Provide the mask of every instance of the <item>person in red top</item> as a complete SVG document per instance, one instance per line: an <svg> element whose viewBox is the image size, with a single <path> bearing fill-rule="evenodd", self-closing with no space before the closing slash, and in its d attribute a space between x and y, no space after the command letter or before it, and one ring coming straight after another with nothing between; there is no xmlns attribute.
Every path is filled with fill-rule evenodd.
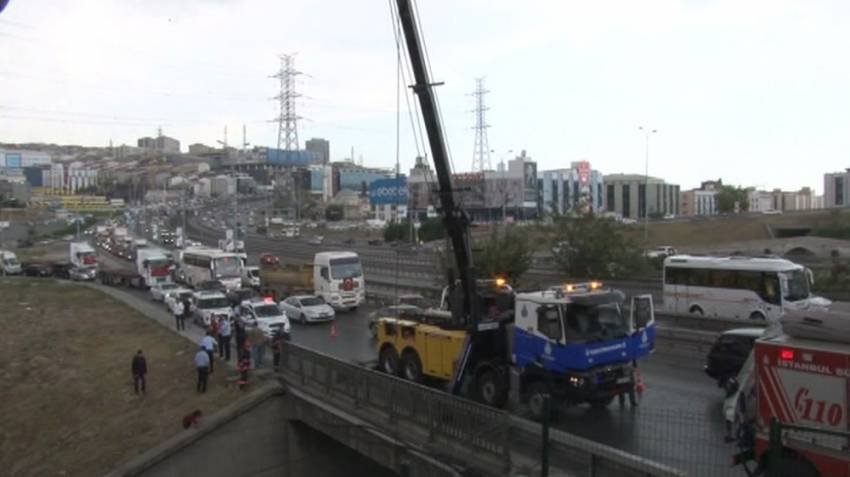
<svg viewBox="0 0 850 477"><path fill-rule="evenodd" d="M251 366L251 362L248 353L243 353L242 357L239 359L237 368L240 374L239 378L237 382L239 389L242 390L247 386L248 382L248 374Z"/></svg>

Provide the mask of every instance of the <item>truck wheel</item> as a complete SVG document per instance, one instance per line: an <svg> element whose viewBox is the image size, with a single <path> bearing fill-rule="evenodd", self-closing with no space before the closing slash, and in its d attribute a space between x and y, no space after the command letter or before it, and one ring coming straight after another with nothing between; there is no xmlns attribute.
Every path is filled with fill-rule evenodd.
<svg viewBox="0 0 850 477"><path fill-rule="evenodd" d="M752 312L749 317L752 320L763 321L766 319L764 314L760 312Z"/></svg>
<svg viewBox="0 0 850 477"><path fill-rule="evenodd" d="M422 378L422 364L417 352L411 349L406 349L403 354L401 361L401 374L403 378L412 382L420 382Z"/></svg>
<svg viewBox="0 0 850 477"><path fill-rule="evenodd" d="M476 379L476 387L477 397L480 402L486 405L497 408L502 408L507 400L508 396L505 384L498 374L492 370L488 370L481 373Z"/></svg>
<svg viewBox="0 0 850 477"><path fill-rule="evenodd" d="M379 368L384 372L391 375L398 375L399 371L399 358L397 353L393 346L389 345L381 350L379 357Z"/></svg>
<svg viewBox="0 0 850 477"><path fill-rule="evenodd" d="M355 313L357 311L358 307L359 306L352 306L354 307L350 307L349 310L351 313Z"/></svg>
<svg viewBox="0 0 850 477"><path fill-rule="evenodd" d="M614 400L615 396L608 396L610 397L597 398L589 400L592 408L597 409L603 409L608 407Z"/></svg>
<svg viewBox="0 0 850 477"><path fill-rule="evenodd" d="M530 413L533 420L540 422L544 421L545 415L544 395L550 395L550 412L549 419L554 420L557 414L556 409L557 407L548 385L540 381L536 381L529 384L527 394L527 401Z"/></svg>

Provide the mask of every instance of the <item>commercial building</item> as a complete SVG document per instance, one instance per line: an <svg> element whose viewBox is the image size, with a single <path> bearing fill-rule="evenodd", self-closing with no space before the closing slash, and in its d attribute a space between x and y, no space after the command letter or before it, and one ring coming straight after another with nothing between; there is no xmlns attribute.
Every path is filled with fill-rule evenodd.
<svg viewBox="0 0 850 477"><path fill-rule="evenodd" d="M748 204L748 211L753 212L763 212L775 210L774 203L774 197L773 193L769 191L753 190L749 190L747 194Z"/></svg>
<svg viewBox="0 0 850 477"><path fill-rule="evenodd" d="M828 173L824 174L824 206L827 208L850 207L850 167L843 172Z"/></svg>
<svg viewBox="0 0 850 477"><path fill-rule="evenodd" d="M432 209L436 201L435 195L436 177L434 172L423 157L417 157L414 166L409 172L407 179L409 202L409 206L413 215L418 219L422 219L426 217L430 206Z"/></svg>
<svg viewBox="0 0 850 477"><path fill-rule="evenodd" d="M210 184L210 190L211 196L216 197L230 196L236 194L237 186L235 177L220 175L211 179Z"/></svg>
<svg viewBox="0 0 850 477"><path fill-rule="evenodd" d="M173 138L166 136L160 135L154 138L150 137L145 137L137 139L137 146L140 148L154 150L165 153L180 154L180 142Z"/></svg>
<svg viewBox="0 0 850 477"><path fill-rule="evenodd" d="M371 183L369 190L369 201L373 216L376 219L386 221L400 221L407 218L408 199L409 199L407 182L406 177L400 176L399 178L385 179L380 179Z"/></svg>
<svg viewBox="0 0 850 477"><path fill-rule="evenodd" d="M0 199L13 199L20 203L25 204L29 202L31 198L31 186L26 182L22 182L6 180L0 180Z"/></svg>
<svg viewBox="0 0 850 477"><path fill-rule="evenodd" d="M816 196L810 187L804 187L797 191L783 191L779 189L775 189L771 191L757 190L752 190L748 191L749 211L754 212L779 211L800 211L818 209L823 208L823 197Z"/></svg>
<svg viewBox="0 0 850 477"><path fill-rule="evenodd" d="M395 177L395 172L387 169L369 168L346 162L341 162L332 164L333 170L332 189L334 198L339 191L345 190L349 190L357 192L365 196L368 192L371 183L377 180L391 178Z"/></svg>
<svg viewBox="0 0 850 477"><path fill-rule="evenodd" d="M569 169L558 169L538 172L539 208L541 213L558 214L565 214L575 211L592 211L598 213L605 210L603 188L603 175L598 171L592 169L590 163L586 161L572 162Z"/></svg>
<svg viewBox="0 0 850 477"><path fill-rule="evenodd" d="M305 142L305 150L316 154L317 158L319 164L328 164L330 161L329 141L322 138L311 138Z"/></svg>
<svg viewBox="0 0 850 477"><path fill-rule="evenodd" d="M607 211L617 213L624 218L641 220L648 216L680 215L680 185L668 184L662 179L638 174L610 174L603 177L606 193L605 203Z"/></svg>
<svg viewBox="0 0 850 477"><path fill-rule="evenodd" d="M717 201L717 191L713 190L708 190L694 189L687 191L681 192L680 203L680 211L681 215L690 216L707 216L718 214Z"/></svg>
<svg viewBox="0 0 850 477"><path fill-rule="evenodd" d="M0 169L9 172L19 172L28 167L42 167L49 166L52 162L49 154L45 152L26 150L0 149Z"/></svg>
<svg viewBox="0 0 850 477"><path fill-rule="evenodd" d="M208 146L201 143L197 143L189 145L188 149L190 155L195 155L200 156L217 153L221 151L213 147Z"/></svg>

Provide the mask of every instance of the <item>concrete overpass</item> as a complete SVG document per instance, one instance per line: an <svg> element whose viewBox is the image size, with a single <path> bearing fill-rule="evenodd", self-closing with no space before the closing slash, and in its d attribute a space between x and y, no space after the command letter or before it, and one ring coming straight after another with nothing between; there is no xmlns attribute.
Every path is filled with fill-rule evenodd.
<svg viewBox="0 0 850 477"><path fill-rule="evenodd" d="M427 387L409 382L290 343L285 349L279 382L260 390L212 418L199 430L185 432L112 472L110 476L162 476L202 474L209 477L243 475L343 475L468 476L541 475L541 426L505 411L494 409ZM555 429L549 431L550 475L587 476L682 476L683 472ZM316 432L334 441L335 446L315 437Z"/></svg>

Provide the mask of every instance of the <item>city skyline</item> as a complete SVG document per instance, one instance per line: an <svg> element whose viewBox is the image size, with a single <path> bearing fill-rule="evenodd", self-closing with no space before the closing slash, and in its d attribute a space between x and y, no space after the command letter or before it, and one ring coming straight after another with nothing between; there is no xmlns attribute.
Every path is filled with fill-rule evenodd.
<svg viewBox="0 0 850 477"><path fill-rule="evenodd" d="M649 174L690 189L706 179L722 178L724 183L768 189L796 190L807 185L822 194L824 173L844 170L850 150L850 93L843 86L850 77L850 66L836 62L848 37L839 27L850 12L841 2L749 2L745 5L721 0L707 5L668 1L639 6L616 2L594 5L543 2L523 9L508 1L427 2L419 7L435 80L447 82L439 92L456 171L469 170L473 147L471 91L476 77L486 76L493 166L526 150L541 170L558 169L585 158L606 174L644 172L644 138L637 129L641 125L659 129L650 146ZM277 53L296 52L296 67L309 75L299 79L299 113L311 120L299 123L301 138L324 137L331 141L331 160L362 154L369 165L392 168L395 163L395 49L388 5L380 1L356 6L341 2L320 11L312 2L243 4L235 1L183 2L146 2L144 6L114 1L67 4L45 1L12 2L0 16L0 35L10 48L0 49L0 74L7 86L0 95L0 133L4 142L45 142L99 146L134 142L138 137L151 135L159 127L186 145L197 142L214 145L228 125L232 144L241 142L241 124L247 123L249 143L269 147L276 143L275 104L269 100L276 92ZM401 169L409 170L417 153L402 98ZM234 26L232 18L238 10L242 22Z"/></svg>

